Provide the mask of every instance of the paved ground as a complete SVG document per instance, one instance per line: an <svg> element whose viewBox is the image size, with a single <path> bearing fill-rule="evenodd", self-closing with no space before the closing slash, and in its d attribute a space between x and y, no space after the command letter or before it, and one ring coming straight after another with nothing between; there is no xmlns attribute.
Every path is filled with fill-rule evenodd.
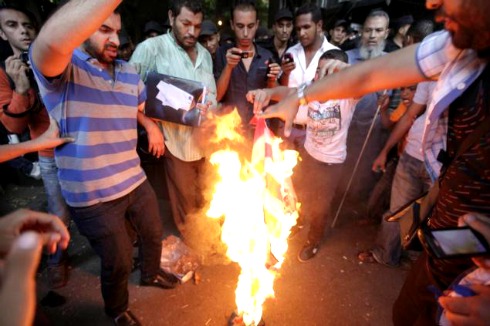
<svg viewBox="0 0 490 326"><path fill-rule="evenodd" d="M358 226L355 220L342 217L342 221L337 228L328 234L319 253L311 262L299 263L296 259L296 254L305 238L304 231L291 240L288 257L275 284L276 298L265 302L263 318L268 326L332 325L391 325L391 307L406 275L406 271L389 268L374 264L360 264L356 258L357 251L370 247L376 231L376 226ZM201 282L197 285L190 281L170 291L138 286L139 272L133 272L130 281L130 304L133 311L145 325L225 325L234 308L234 292L239 269L235 264L204 266L200 269ZM111 321L103 313L98 273L100 263L87 243L72 226L73 239L69 250L71 258L70 281L66 287L55 292L65 303L55 307L49 307L55 301L48 293L45 271L41 265L38 275L38 297L45 300L40 305L47 316L56 325L110 325ZM3 211L16 207L25 206L41 209L45 207L45 200L40 183L32 183L23 186L8 185L0 196L0 201ZM169 224L166 202L161 202L165 225Z"/></svg>

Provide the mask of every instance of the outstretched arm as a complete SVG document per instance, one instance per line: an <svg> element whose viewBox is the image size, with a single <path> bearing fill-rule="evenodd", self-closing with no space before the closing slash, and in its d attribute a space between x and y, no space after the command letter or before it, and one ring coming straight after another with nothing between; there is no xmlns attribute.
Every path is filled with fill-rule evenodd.
<svg viewBox="0 0 490 326"><path fill-rule="evenodd" d="M417 66L415 55L417 45L413 45L389 54L372 60L351 66L339 72L329 71L327 76L314 83L306 89L304 93L308 101L315 101L324 102L331 99L352 98L357 98L366 94L385 89L391 89L403 86L412 85L426 79ZM278 117L285 120L285 135L289 135L294 118L297 112L299 100L296 94L292 94L279 103L268 108L260 116L265 118Z"/></svg>
<svg viewBox="0 0 490 326"><path fill-rule="evenodd" d="M32 58L35 64L43 75L49 77L54 77L59 75L64 71L70 60L74 50L78 47L94 33L113 12L123 0L71 0L54 13L44 25L32 46Z"/></svg>

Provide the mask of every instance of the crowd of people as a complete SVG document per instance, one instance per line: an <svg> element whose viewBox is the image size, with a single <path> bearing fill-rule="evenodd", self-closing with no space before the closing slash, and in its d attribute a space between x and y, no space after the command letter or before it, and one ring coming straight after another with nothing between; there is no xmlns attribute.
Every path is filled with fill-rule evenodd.
<svg viewBox="0 0 490 326"><path fill-rule="evenodd" d="M196 213L205 208L208 171L205 143L196 136L198 127L151 119L145 115L145 84L149 71L200 82L206 87L206 100L195 105L204 119L211 114L227 114L236 107L240 117L243 136L252 143L256 118L264 118L286 147L297 150L303 158L292 177L301 206L299 222L291 232L291 237L309 226L307 239L296 257L304 263L316 257L335 209L344 202L339 195L349 198L348 205L358 205L367 221L382 222L373 249L360 252L357 258L363 262L399 267L403 256L398 223L384 220L437 183L440 189L427 226L434 229L466 224L480 232L490 243L489 175L490 137L488 130L462 154L458 150L467 137L488 123L490 24L484 15L490 8L486 0L426 0L427 9L436 10L436 21L444 24L444 30L434 32L434 22L428 20L414 21L410 15L391 19L381 8L368 12L359 31L343 18L325 27L320 8L309 2L292 11L285 7L275 13L271 36L259 37L258 9L253 1L237 1L230 10L231 37L225 37L211 20L206 20L201 0L172 0L166 27L152 20L144 26L145 40L135 45L124 30L119 7L121 0L70 0L64 4L39 28L34 16L23 7L9 6L0 7L0 37L9 43L13 53L0 65L0 122L11 135L29 130L31 141L0 146L0 161L7 161L33 151L38 151L40 171L48 200L48 214L20 210L0 219L0 252L8 267L0 283L0 309L15 314L0 314L0 324L30 323L34 314L34 273L43 244L49 248L47 275L51 289L62 287L67 283L69 225L72 220L101 260L100 281L105 313L118 325L140 325L138 319L129 308L128 278L133 266L133 245L138 245L142 285L168 289L175 287L177 280L159 268L163 228L153 184L164 183L168 194L172 217L178 230L184 235ZM428 287L446 291L468 270L477 266L485 273L490 273L490 258L436 259L423 251L413 264L393 309L394 325L432 325L443 319L437 309L444 307L443 321L455 324L486 324L490 319L490 288L484 284L470 284L472 297L442 296L437 300ZM163 181L146 174L137 151L138 127L147 133L149 153L158 159L164 172ZM11 303L12 280L24 286ZM13 269L19 268L18 278L12 278ZM29 308L19 311L20 301Z"/></svg>

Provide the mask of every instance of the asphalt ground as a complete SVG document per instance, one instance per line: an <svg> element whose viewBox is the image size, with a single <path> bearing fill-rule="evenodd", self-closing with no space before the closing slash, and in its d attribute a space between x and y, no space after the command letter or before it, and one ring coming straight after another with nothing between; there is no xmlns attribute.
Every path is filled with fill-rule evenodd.
<svg viewBox="0 0 490 326"><path fill-rule="evenodd" d="M360 226L353 210L346 206L345 213L341 215L336 228L328 231L317 257L305 263L301 263L295 258L306 238L307 232L303 231L290 240L288 254L275 284L275 298L267 300L264 305L263 320L267 326L326 325L391 325L391 308L407 273L406 269L385 267L378 264L362 264L356 258L358 251L371 247L378 226ZM198 284L191 280L171 290L139 286L139 270L131 274L129 287L130 297L130 307L144 325L226 325L235 308L234 295L239 269L235 263L219 264L209 263L199 268L200 280ZM52 291L48 288L44 260L40 265L37 280L38 307L53 325L111 325L112 321L104 315L99 278L99 261L87 242L72 224L71 229L69 283L63 288ZM0 196L0 210L3 214L18 207L29 207L40 210L45 210L46 201L41 182L29 181L4 186ZM167 202L160 199L162 219L168 235L173 233Z"/></svg>

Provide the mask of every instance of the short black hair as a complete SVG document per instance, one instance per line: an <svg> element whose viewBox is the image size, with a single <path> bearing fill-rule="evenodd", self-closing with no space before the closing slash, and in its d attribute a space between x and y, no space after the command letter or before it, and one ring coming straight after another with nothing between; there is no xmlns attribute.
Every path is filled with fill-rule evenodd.
<svg viewBox="0 0 490 326"><path fill-rule="evenodd" d="M234 5L231 9L230 14L230 18L232 21L234 17L234 13L236 10L247 11L255 11L257 19L258 19L258 12L257 7L255 1L251 0L237 0Z"/></svg>
<svg viewBox="0 0 490 326"><path fill-rule="evenodd" d="M172 12L175 17L179 15L180 14L183 7L185 7L195 14L199 13L203 13L203 4L202 0L173 0L170 7L170 11Z"/></svg>
<svg viewBox="0 0 490 326"><path fill-rule="evenodd" d="M346 52L343 51L338 49L332 49L325 52L320 56L319 61L321 60L330 59L335 59L341 61L345 63L348 63L348 57L346 53Z"/></svg>
<svg viewBox="0 0 490 326"><path fill-rule="evenodd" d="M411 25L411 26L407 32L407 36L411 36L413 39L414 43L418 43L422 41L425 37L433 32L435 28L435 25L433 21L429 20L425 19L427 20L423 20L417 21Z"/></svg>
<svg viewBox="0 0 490 326"><path fill-rule="evenodd" d="M322 14L320 8L314 3L305 3L297 9L295 14L295 18L301 15L310 14L311 12L312 20L315 24L322 20Z"/></svg>
<svg viewBox="0 0 490 326"><path fill-rule="evenodd" d="M39 26L40 28L39 22L34 14L30 11L26 9L26 8L16 4L2 4L4 5L0 5L0 12L3 10L14 10L22 13L26 15L29 19L31 23L36 31L39 31Z"/></svg>

